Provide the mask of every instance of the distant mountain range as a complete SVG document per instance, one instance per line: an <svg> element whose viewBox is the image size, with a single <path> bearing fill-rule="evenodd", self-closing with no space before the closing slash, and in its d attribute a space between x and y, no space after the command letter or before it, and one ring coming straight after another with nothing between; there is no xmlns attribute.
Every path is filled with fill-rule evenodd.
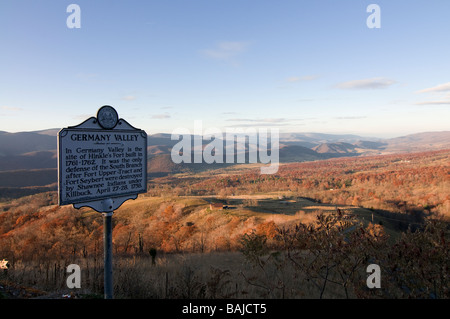
<svg viewBox="0 0 450 319"><path fill-rule="evenodd" d="M361 156L435 150L450 148L450 131L430 132L414 134L390 139L370 138L353 135L346 135L315 133L296 133L280 134L280 162L299 162L349 156ZM57 168L57 133L60 129L49 129L40 131L12 133L0 131L0 171ZM200 170L219 167L228 164L174 164L171 159L170 154L172 147L179 141L171 140L171 134L160 134L148 135L148 155L149 159L148 170L150 176L158 176L173 173L194 170ZM210 142L205 140L204 145Z"/></svg>

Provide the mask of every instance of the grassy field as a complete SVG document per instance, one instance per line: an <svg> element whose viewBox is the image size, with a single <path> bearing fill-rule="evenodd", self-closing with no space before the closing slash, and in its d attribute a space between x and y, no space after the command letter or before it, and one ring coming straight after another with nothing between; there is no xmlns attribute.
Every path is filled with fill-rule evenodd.
<svg viewBox="0 0 450 319"><path fill-rule="evenodd" d="M395 220L380 215L372 210L355 206L337 205L319 203L311 199L296 197L294 193L286 192L275 192L250 195L235 195L223 197L221 196L185 196L161 198L156 198L140 197L135 201L129 201L124 204L124 210L129 210L142 211L143 207L154 207L158 205L163 201L168 201L175 200L179 203L187 206L186 210L192 213L197 212L195 215L189 215L186 221L190 220L196 223L207 215L209 211L209 204L214 202L224 204L228 209L215 209L213 213L228 216L236 216L243 219L254 218L261 222L274 221L278 226L291 225L299 222L308 224L314 222L317 216L322 213L327 214L334 213L338 208L345 213L355 215L366 226L370 223L379 224L381 221L387 234L394 239L398 238L400 232L396 227Z"/></svg>

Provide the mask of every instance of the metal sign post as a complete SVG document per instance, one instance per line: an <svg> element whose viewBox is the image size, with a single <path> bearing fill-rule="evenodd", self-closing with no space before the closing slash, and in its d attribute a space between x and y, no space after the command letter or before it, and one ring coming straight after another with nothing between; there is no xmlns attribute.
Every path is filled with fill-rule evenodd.
<svg viewBox="0 0 450 319"><path fill-rule="evenodd" d="M108 213L102 213L103 217L104 237L104 299L113 299L113 280L112 257L112 219L113 211Z"/></svg>
<svg viewBox="0 0 450 319"><path fill-rule="evenodd" d="M108 212L102 212L103 219L104 245L104 299L113 299L113 281L112 258L112 218L113 212L112 211ZM108 207L112 207L112 199L107 199L105 202L105 210L111 209Z"/></svg>
<svg viewBox="0 0 450 319"><path fill-rule="evenodd" d="M113 280L112 257L112 212L108 213L102 213L103 217L104 237L104 295L105 299L113 299Z"/></svg>
<svg viewBox="0 0 450 319"><path fill-rule="evenodd" d="M136 129L124 120L119 118L115 109L110 106L103 106L98 110L97 117L91 117L79 125L62 129L58 134L58 181L59 205L73 204L74 208L90 207L102 214L104 231L104 299L113 299L112 243L112 213L127 200L137 198L138 194L147 192L147 134L142 130Z"/></svg>

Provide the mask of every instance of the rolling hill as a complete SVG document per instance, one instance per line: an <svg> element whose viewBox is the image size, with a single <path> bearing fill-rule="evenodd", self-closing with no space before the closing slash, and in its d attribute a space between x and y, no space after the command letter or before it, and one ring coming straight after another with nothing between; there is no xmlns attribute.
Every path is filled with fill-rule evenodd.
<svg viewBox="0 0 450 319"><path fill-rule="evenodd" d="M414 134L390 139L367 138L355 135L346 135L315 133L287 133L280 134L280 147L279 152L280 162L297 162L312 161L338 157L368 155L375 155L445 149L450 147L450 131L443 132L430 132ZM48 169L57 167L57 159L56 152L57 140L56 136L59 129L49 129L40 131L12 133L0 131L0 171ZM170 155L172 147L180 141L171 139L171 134L158 133L148 136L148 171L150 176L159 176L183 172L207 170L227 166L230 164L213 164L199 163L174 164ZM203 140L203 147L211 141ZM224 145L224 155L226 150Z"/></svg>
<svg viewBox="0 0 450 319"><path fill-rule="evenodd" d="M348 143L343 142L339 142L335 143L323 143L311 149L319 153L328 153L343 154L356 153L355 148L356 150L356 145Z"/></svg>
<svg viewBox="0 0 450 319"><path fill-rule="evenodd" d="M27 132L11 133L0 131L0 158L4 157L21 155L27 153L41 151L49 151L56 150L56 141L57 143L56 134L55 136L43 134L40 134L36 132Z"/></svg>
<svg viewBox="0 0 450 319"><path fill-rule="evenodd" d="M450 148L450 131L444 131L442 132L428 132L413 134L405 136L389 139L385 141L387 144L383 151L391 153L402 152L412 152L434 150Z"/></svg>

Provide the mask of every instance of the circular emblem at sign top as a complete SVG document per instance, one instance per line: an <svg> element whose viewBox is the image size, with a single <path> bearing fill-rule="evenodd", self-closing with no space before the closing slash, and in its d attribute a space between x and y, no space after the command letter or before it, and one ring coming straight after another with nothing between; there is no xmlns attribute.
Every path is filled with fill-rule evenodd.
<svg viewBox="0 0 450 319"><path fill-rule="evenodd" d="M113 107L106 105L99 109L97 115L97 119L101 127L105 129L112 129L117 125L118 121L118 113Z"/></svg>

